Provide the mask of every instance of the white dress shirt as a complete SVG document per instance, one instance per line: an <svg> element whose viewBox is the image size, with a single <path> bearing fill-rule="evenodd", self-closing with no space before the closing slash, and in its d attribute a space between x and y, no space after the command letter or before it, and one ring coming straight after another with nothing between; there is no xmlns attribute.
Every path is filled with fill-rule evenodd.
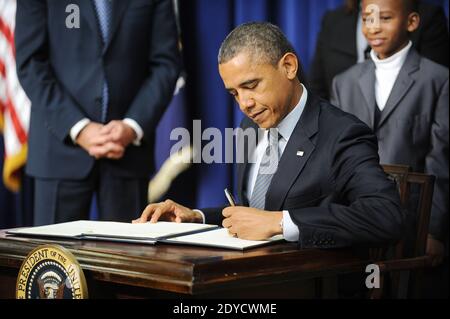
<svg viewBox="0 0 450 319"><path fill-rule="evenodd" d="M407 57L409 51L412 46L412 42L409 41L408 45L404 48L398 52L391 56L385 59L379 59L376 54L372 49L371 53L371 57L375 65L375 73L376 77L375 86L375 93L376 101L378 106L381 111L383 110L387 102L392 90L399 73Z"/></svg>

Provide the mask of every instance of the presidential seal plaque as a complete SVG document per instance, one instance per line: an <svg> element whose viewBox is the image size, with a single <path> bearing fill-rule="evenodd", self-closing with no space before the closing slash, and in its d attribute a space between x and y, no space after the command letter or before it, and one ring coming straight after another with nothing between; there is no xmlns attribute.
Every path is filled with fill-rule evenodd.
<svg viewBox="0 0 450 319"><path fill-rule="evenodd" d="M83 299L88 298L88 293L86 281L82 270L74 256L66 249L59 245L46 245L38 247L31 251L22 264L18 275L16 287L16 299Z"/></svg>

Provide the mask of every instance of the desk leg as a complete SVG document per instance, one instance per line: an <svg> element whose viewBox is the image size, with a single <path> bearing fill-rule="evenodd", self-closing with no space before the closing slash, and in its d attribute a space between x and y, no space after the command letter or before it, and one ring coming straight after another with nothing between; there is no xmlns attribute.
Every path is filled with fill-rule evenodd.
<svg viewBox="0 0 450 319"><path fill-rule="evenodd" d="M18 270L10 268L2 267L0 267L0 299L15 299L16 282L17 280Z"/></svg>

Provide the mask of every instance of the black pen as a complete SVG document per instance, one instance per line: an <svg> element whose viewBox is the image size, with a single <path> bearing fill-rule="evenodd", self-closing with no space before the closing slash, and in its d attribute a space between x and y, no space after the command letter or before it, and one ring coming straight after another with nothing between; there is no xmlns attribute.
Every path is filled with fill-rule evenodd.
<svg viewBox="0 0 450 319"><path fill-rule="evenodd" d="M224 189L225 195L227 198L231 206L236 206L236 203L232 195L227 188Z"/></svg>

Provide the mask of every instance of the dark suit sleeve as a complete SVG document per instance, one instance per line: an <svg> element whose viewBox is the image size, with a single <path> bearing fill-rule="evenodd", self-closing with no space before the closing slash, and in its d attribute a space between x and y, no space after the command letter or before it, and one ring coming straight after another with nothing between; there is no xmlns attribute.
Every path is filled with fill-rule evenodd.
<svg viewBox="0 0 450 319"><path fill-rule="evenodd" d="M447 80L441 89L437 101L435 113L431 130L431 148L425 159L425 173L431 174L436 176L432 206L429 231L432 236L442 241L448 233L449 217L449 202L448 198L449 190L449 81L447 76Z"/></svg>
<svg viewBox="0 0 450 319"><path fill-rule="evenodd" d="M47 19L47 1L43 0L18 0L17 4L15 38L17 71L20 82L26 93L32 102L32 108L44 107L46 114L46 126L59 140L64 141L73 125L86 116L82 111L75 101L58 81L52 69L49 59Z"/></svg>
<svg viewBox="0 0 450 319"><path fill-rule="evenodd" d="M172 2L169 0L160 0L154 2L151 31L150 47L148 55L150 68L149 75L131 105L125 117L134 119L141 127L144 131L144 137L152 134L173 95L175 86L180 70L180 61L178 45L178 37Z"/></svg>
<svg viewBox="0 0 450 319"><path fill-rule="evenodd" d="M317 41L315 52L311 65L308 82L311 90L316 94L320 96L325 99L329 98L328 86L325 74L324 63L324 42L326 41L327 37L326 33L329 27L328 26L328 13L326 13L322 20L321 29L318 36Z"/></svg>
<svg viewBox="0 0 450 319"><path fill-rule="evenodd" d="M415 41L418 50L421 55L435 62L448 67L449 65L449 42L448 23L443 8L440 6L436 6L428 4L423 4L419 10L421 16L420 29L418 33L419 38Z"/></svg>
<svg viewBox="0 0 450 319"><path fill-rule="evenodd" d="M223 207L211 208L207 208L201 209L205 216L205 223L208 224L212 224L222 226L222 222L224 218L222 214L223 209L227 208L224 205Z"/></svg>
<svg viewBox="0 0 450 319"><path fill-rule="evenodd" d="M330 158L337 199L333 202L322 203L319 207L313 207L290 210L289 212L292 219L299 228L300 233L299 244L302 248L319 247L325 248L321 241L329 242L329 247L339 247L365 245L373 246L390 243L399 239L403 232L404 214L400 207L399 197L394 183L387 178L379 163L377 151L377 140L368 127L361 123L354 122L347 127L334 143L334 147L330 148Z"/></svg>

